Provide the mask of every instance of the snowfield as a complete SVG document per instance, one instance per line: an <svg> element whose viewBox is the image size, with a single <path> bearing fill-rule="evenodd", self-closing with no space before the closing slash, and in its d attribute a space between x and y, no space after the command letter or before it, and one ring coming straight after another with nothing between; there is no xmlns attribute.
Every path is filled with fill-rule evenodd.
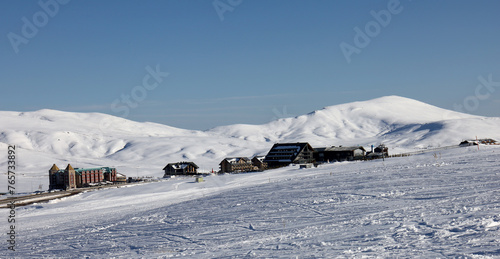
<svg viewBox="0 0 500 259"><path fill-rule="evenodd" d="M500 140L500 118L475 116L443 109L411 99L395 96L388 96L367 101L331 106L305 115L273 121L263 125L237 125L223 126L204 131L186 130L149 122L136 122L109 115L96 113L76 113L48 110L43 110L32 112L0 112L0 150L6 150L8 144L15 145L17 149L18 187L20 192L32 192L38 190L41 184L44 191L48 188L48 171L55 162L62 169L69 163L74 167L94 167L107 166L116 167L119 172L129 176L148 176L159 177L163 175L162 169L167 163L183 161L193 161L204 171L218 170L220 161L227 157L265 155L276 142L309 142L313 147L361 145L368 149L371 145L386 144L391 154L444 146L457 145L464 139L489 138ZM6 174L1 174L0 179L0 188L6 188ZM0 155L0 167L6 168L7 156Z"/></svg>
<svg viewBox="0 0 500 259"><path fill-rule="evenodd" d="M177 257L200 258L316 258L446 258L451 257L474 258L494 258L500 256L500 147L482 145L479 150L475 147L467 147L400 158L362 162L347 162L327 164L311 169L299 169L295 166L262 172L205 177L205 182L195 183L193 178L177 178L160 182L84 193L50 202L18 208L18 246L15 251L0 250L0 257L13 256L24 258L60 257L65 258L162 258ZM1 216L6 218L8 210L0 210Z"/></svg>

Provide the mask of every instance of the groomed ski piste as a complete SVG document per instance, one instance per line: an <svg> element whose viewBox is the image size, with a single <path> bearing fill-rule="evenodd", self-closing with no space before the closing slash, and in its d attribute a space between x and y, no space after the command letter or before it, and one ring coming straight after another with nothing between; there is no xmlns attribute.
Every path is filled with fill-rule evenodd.
<svg viewBox="0 0 500 259"><path fill-rule="evenodd" d="M88 192L54 201L17 208L18 245L15 251L0 250L0 257L33 258L166 258L174 257L195 258L470 258L498 258L500 254L500 147L480 145L398 158L380 160L323 164L317 168L303 169L293 166L263 172L207 176L204 182L196 183L193 178L179 178L115 189ZM6 219L8 210L2 209L1 217Z"/></svg>

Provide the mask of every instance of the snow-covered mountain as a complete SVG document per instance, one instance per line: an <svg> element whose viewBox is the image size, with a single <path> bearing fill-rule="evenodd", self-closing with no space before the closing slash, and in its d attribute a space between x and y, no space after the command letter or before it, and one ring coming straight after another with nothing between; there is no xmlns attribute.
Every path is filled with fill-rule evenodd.
<svg viewBox="0 0 500 259"><path fill-rule="evenodd" d="M262 125L234 125L215 128L211 132L217 132L223 135L258 141L268 140L272 142L285 141L309 141L313 146L324 145L368 145L378 142L384 142L394 148L410 149L453 144L462 139L472 138L477 135L495 137L491 135L499 136L494 127L500 126L500 118L489 118L456 112L440 108L411 99L395 96L389 96L367 101L344 104L327 107L321 110L293 118L282 119Z"/></svg>
<svg viewBox="0 0 500 259"><path fill-rule="evenodd" d="M220 161L227 156L252 156L258 154L265 154L275 142L289 142L306 141L315 146L340 145L358 145L369 146L373 144L384 143L389 146L391 152L410 151L421 148L434 147L458 144L461 140L478 137L500 139L500 118L474 116L443 109L414 100L396 96L389 96L371 100L331 106L308 114L292 118L281 119L262 125L246 125L242 124L218 127L207 131L198 131L181 129L154 123L140 123L117 117L98 113L75 113L50 110L43 110L31 112L0 112L0 146L5 148L9 144L14 145L18 148L19 172L29 176L36 175L45 176L47 171L54 162L63 167L68 163L80 167L99 165L116 166L122 172L128 175L161 175L161 169L165 164L182 160L193 160L204 170L217 169ZM7 156L0 157L0 167L5 165Z"/></svg>

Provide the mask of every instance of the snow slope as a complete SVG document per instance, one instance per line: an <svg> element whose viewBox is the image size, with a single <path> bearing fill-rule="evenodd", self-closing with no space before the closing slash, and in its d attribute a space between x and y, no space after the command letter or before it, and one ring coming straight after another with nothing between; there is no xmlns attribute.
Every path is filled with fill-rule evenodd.
<svg viewBox="0 0 500 259"><path fill-rule="evenodd" d="M42 184L45 190L48 186L47 170L55 163L61 168L70 163L75 167L106 166L116 166L119 172L132 176L147 175L162 176L161 170L167 163L187 160L196 162L204 171L218 170L218 164L224 158L230 156L249 156L266 154L275 142L291 142L304 141L316 146L343 145L362 145L366 147L383 143L389 146L391 154L418 149L458 144L462 140L476 137L500 139L500 118L489 118L459 113L443 109L410 99L396 96L389 96L372 100L332 106L301 116L273 121L262 125L234 125L219 127L205 131L186 130L153 123L140 123L109 115L94 113L74 113L49 110L43 110L32 112L0 112L0 148L6 150L8 144L16 145L18 151L17 160L20 188L24 191L34 191ZM6 167L7 155L0 156L0 166ZM0 188L4 188L6 184L5 174L0 180Z"/></svg>
<svg viewBox="0 0 500 259"><path fill-rule="evenodd" d="M362 162L347 162L327 164L311 169L299 169L293 166L264 172L207 177L205 182L196 184L192 178L181 178L155 183L84 193L53 202L33 205L17 209L18 246L15 252L0 249L0 257L37 258L49 257L54 258L164 258L176 257L193 258L436 258L494 258L500 256L500 147L482 146L447 150L437 154L424 154L408 157ZM9 210L0 210L0 217L6 218Z"/></svg>
<svg viewBox="0 0 500 259"><path fill-rule="evenodd" d="M309 141L313 146L336 145L370 145L377 142L384 142L393 148L410 149L417 147L422 147L454 144L458 141L472 138L476 135L499 136L495 129L500 125L500 118L488 118L450 111L410 99L396 96L389 96L368 101L351 103L327 107L321 110L293 118L282 119L262 125L235 125L220 127L211 130L219 133L245 139L279 141Z"/></svg>

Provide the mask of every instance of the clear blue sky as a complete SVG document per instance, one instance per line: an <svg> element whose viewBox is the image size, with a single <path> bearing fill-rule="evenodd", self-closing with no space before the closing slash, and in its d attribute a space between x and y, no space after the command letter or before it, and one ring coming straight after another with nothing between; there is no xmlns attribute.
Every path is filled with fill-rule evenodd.
<svg viewBox="0 0 500 259"><path fill-rule="evenodd" d="M139 121L149 121L190 129L207 129L215 126L239 123L260 124L278 117L303 114L331 105L392 95L398 95L415 99L448 109L455 109L454 104L464 105L463 112L489 116L500 116L500 83L478 89L479 77L495 82L500 82L500 1L444 1L404 0L359 1L236 0L88 1L73 0L63 4L52 0L40 0L48 6L43 8L37 1L0 1L0 85L1 95L0 110L15 111L31 111L45 108L81 112L101 112ZM342 42L357 49L346 56L341 47ZM158 84L147 69L160 70ZM362 42L356 27L368 36L369 42ZM372 10L379 15L380 22L371 14ZM122 96L129 96L129 102L124 100ZM143 78L150 87L143 86Z"/></svg>

